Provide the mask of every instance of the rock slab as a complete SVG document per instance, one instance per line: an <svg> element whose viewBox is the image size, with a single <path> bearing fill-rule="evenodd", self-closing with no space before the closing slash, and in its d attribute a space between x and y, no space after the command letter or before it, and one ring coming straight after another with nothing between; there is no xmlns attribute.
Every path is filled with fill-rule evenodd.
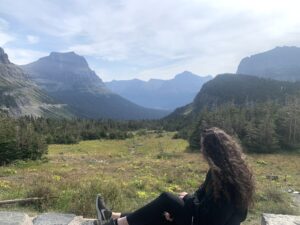
<svg viewBox="0 0 300 225"><path fill-rule="evenodd" d="M83 221L80 225L98 225L98 223L94 220L87 220Z"/></svg>
<svg viewBox="0 0 300 225"><path fill-rule="evenodd" d="M1 212L0 213L0 225L30 225L31 223L31 221L27 214L18 212L9 212L3 211Z"/></svg>
<svg viewBox="0 0 300 225"><path fill-rule="evenodd" d="M262 216L262 218L261 225L300 225L300 216L287 215L277 214L268 214L264 213Z"/></svg>
<svg viewBox="0 0 300 225"><path fill-rule="evenodd" d="M75 219L76 215L72 214L68 214L50 213L46 213L38 216L33 220L33 225L68 225L72 221Z"/></svg>
<svg viewBox="0 0 300 225"><path fill-rule="evenodd" d="M41 214L35 217L29 217L26 213L18 212L14 212L0 211L0 225L98 225L97 220L93 219L88 219L84 218L81 216L77 216L73 214L51 213L47 213Z"/></svg>

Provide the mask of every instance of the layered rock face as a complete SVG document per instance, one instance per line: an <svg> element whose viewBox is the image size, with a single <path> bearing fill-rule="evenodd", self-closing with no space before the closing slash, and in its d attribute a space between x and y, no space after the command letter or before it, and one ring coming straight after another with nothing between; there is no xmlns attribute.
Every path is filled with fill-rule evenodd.
<svg viewBox="0 0 300 225"><path fill-rule="evenodd" d="M239 65L237 70L237 74L255 75L261 77L274 79L278 80L295 81L300 81L300 48L296 47L277 47L272 50L250 56L242 59Z"/></svg>
<svg viewBox="0 0 300 225"><path fill-rule="evenodd" d="M18 66L10 62L7 55L1 47L0 49L0 110L7 112L10 115L16 117L27 115L35 116L58 117L66 117L70 116L70 114L64 105L58 104L55 103L52 98L39 89L39 88L35 83L31 81L28 75Z"/></svg>
<svg viewBox="0 0 300 225"><path fill-rule="evenodd" d="M37 61L21 67L29 73L31 79L35 81L39 86L48 92L67 91L81 91L97 93L103 94L104 93L111 93L105 86L101 79L97 76L95 72L90 69L84 57L78 55L73 52L62 53L52 52L49 56L41 58Z"/></svg>
<svg viewBox="0 0 300 225"><path fill-rule="evenodd" d="M1 47L0 50L0 63L3 64L9 64L10 62L8 58L8 56Z"/></svg>

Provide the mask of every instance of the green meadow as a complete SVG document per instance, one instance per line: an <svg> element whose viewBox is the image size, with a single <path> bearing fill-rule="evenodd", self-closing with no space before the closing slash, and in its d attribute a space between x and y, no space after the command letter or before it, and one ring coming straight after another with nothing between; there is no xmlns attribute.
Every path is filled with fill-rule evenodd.
<svg viewBox="0 0 300 225"><path fill-rule="evenodd" d="M1 206L0 210L16 210L25 211L31 214L48 211L75 213L87 217L96 217L94 203L96 194L101 193L105 198L109 206L115 211L131 211L141 206L165 191L177 193L182 191L193 192L204 180L208 167L199 152L190 153L186 150L188 143L181 139L173 139L174 133L161 132L163 133L148 132L150 133L136 133L132 138L124 140L105 140L83 141L78 144L70 145L50 145L46 157L38 161L18 161L8 166L0 167L0 200L34 197L44 197L44 200L30 204L25 204ZM244 224L259 224L261 212L289 214L300 214L299 206L295 204L288 189L300 191L300 153L277 153L275 154L247 154L247 160L255 174L256 186L255 204L250 210L248 218Z"/></svg>

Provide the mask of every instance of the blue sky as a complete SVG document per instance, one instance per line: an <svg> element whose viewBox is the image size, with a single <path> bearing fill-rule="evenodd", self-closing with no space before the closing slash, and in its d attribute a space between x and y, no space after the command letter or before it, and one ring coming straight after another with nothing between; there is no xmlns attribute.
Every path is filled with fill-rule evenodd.
<svg viewBox="0 0 300 225"><path fill-rule="evenodd" d="M241 58L279 46L287 45L300 46L300 4L298 0L288 0L282 1L268 0L152 0L41 0L0 0L0 44L10 56L11 61L17 64L25 64L47 55L53 51L63 52L74 51L79 54L85 56L90 66L104 81L137 78L146 80L150 78L168 79L185 70L188 70L200 75L214 75L226 72L235 72Z"/></svg>

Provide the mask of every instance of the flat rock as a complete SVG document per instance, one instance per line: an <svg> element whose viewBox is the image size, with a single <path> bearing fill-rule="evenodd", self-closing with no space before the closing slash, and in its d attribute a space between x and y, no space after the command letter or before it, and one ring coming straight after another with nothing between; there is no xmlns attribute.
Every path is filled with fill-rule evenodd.
<svg viewBox="0 0 300 225"><path fill-rule="evenodd" d="M261 225L300 225L300 216L287 215L277 214L268 214L264 213L262 216L262 218Z"/></svg>
<svg viewBox="0 0 300 225"><path fill-rule="evenodd" d="M87 220L83 221L80 225L97 225L96 221L94 220Z"/></svg>
<svg viewBox="0 0 300 225"><path fill-rule="evenodd" d="M19 212L11 212L1 211L0 214L0 225L27 225L31 224L31 221L27 214Z"/></svg>
<svg viewBox="0 0 300 225"><path fill-rule="evenodd" d="M99 225L96 221L95 219L84 219L83 217L79 216L78 216L73 219L71 223L68 224L71 225Z"/></svg>
<svg viewBox="0 0 300 225"><path fill-rule="evenodd" d="M71 223L76 217L76 215L72 214L68 214L50 213L45 213L36 217L33 221L33 225L67 225Z"/></svg>

